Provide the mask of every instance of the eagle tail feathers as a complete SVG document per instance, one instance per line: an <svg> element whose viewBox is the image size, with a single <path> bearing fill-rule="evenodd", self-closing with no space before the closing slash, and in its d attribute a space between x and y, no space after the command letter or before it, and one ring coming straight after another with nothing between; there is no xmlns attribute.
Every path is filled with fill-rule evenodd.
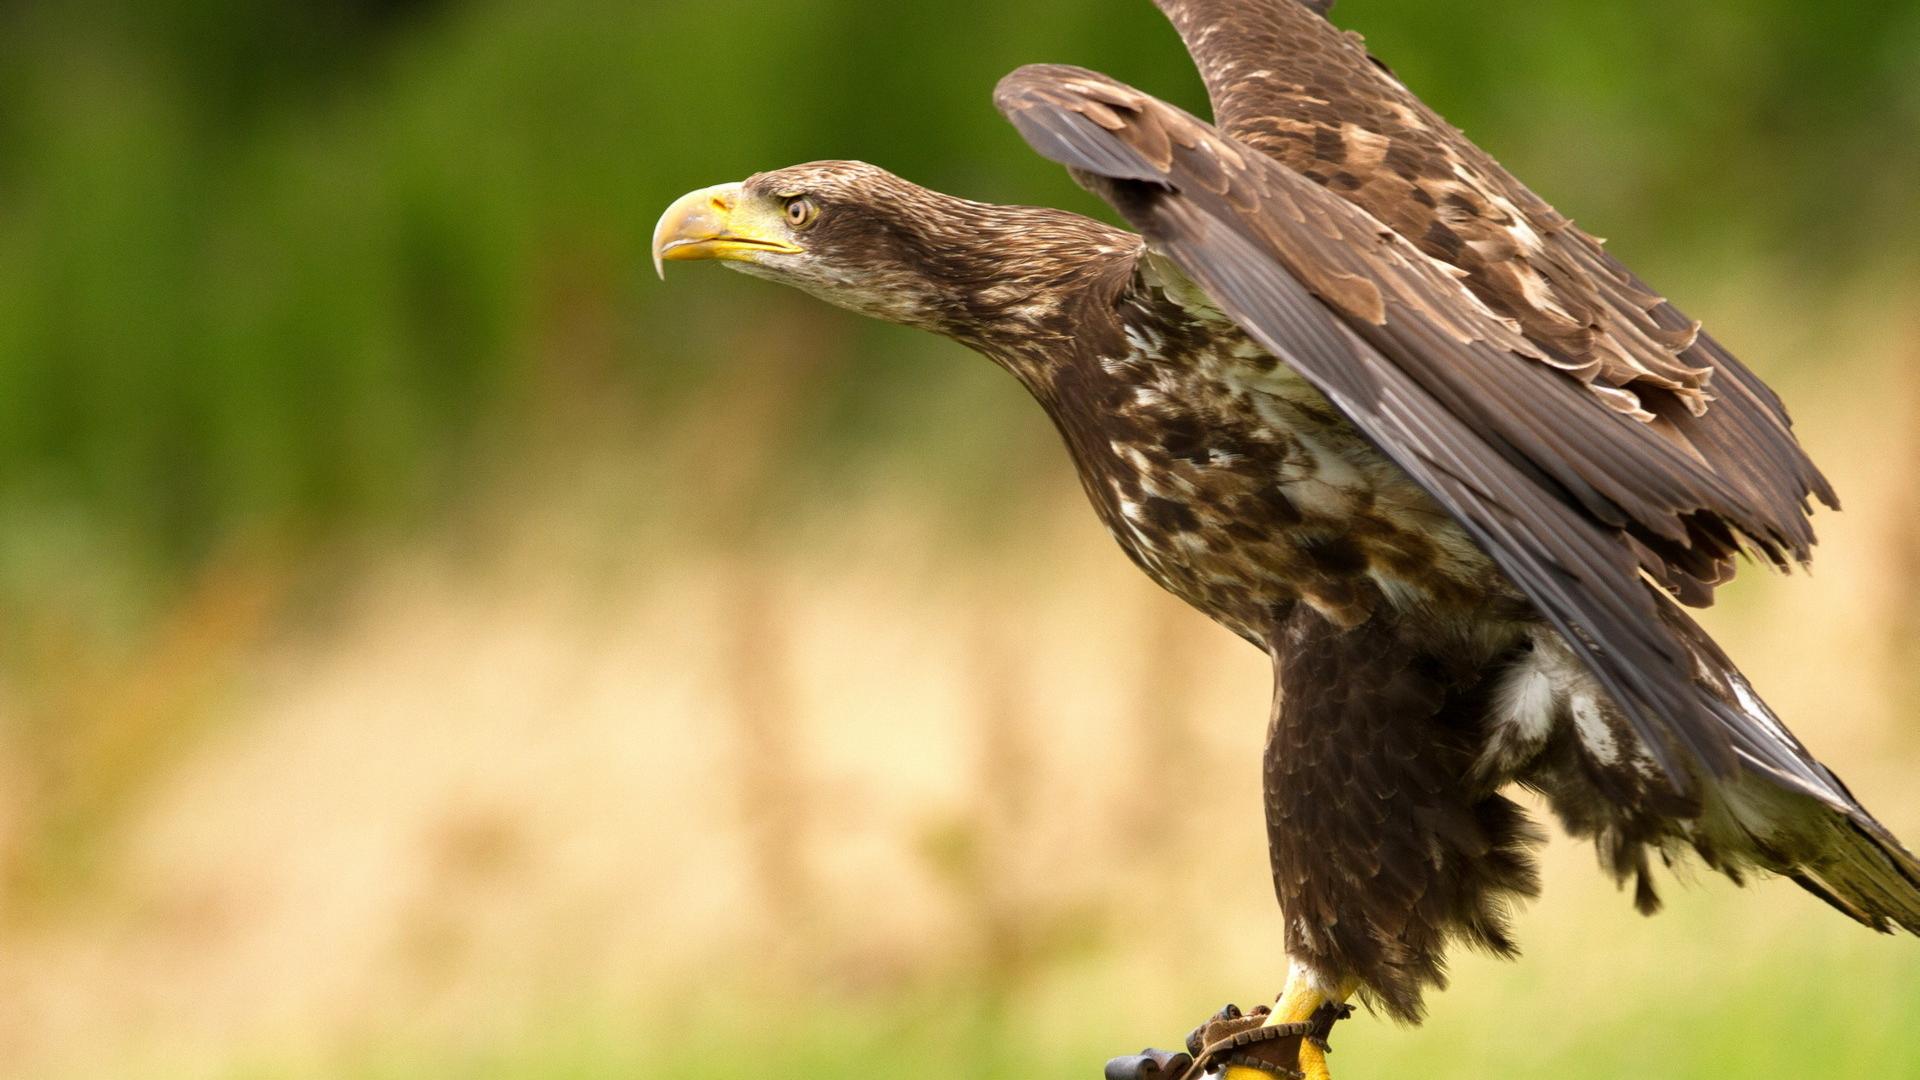
<svg viewBox="0 0 1920 1080"><path fill-rule="evenodd" d="M1863 812L1859 817L1833 817L1833 833L1819 860L1804 863L1788 876L1799 885L1857 921L1885 934L1897 927L1920 937L1920 860L1882 826Z"/></svg>

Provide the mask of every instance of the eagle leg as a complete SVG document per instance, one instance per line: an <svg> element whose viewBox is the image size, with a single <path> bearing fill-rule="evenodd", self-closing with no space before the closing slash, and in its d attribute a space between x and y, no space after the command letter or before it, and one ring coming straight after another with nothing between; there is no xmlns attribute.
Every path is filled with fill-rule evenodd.
<svg viewBox="0 0 1920 1080"><path fill-rule="evenodd" d="M1110 1061L1105 1069L1105 1080L1199 1080L1207 1076L1227 1080L1329 1080L1326 1066L1327 1038L1336 1023L1351 1013L1351 1007L1328 999L1307 986L1306 980L1298 980L1274 1010L1262 1005L1247 1014L1229 1004L1188 1036L1186 1054L1152 1050ZM1279 1017L1298 1014L1299 1019L1285 1020Z"/></svg>
<svg viewBox="0 0 1920 1080"><path fill-rule="evenodd" d="M1309 978L1296 974L1275 1006L1262 1017L1262 1030L1276 1033L1221 1060L1225 1065L1221 1080L1265 1080L1273 1076L1296 1077L1306 1080L1331 1080L1326 1057L1331 1051L1328 1040L1334 1024L1350 1015L1353 1008L1344 1001L1353 995L1351 989L1336 998L1326 994Z"/></svg>

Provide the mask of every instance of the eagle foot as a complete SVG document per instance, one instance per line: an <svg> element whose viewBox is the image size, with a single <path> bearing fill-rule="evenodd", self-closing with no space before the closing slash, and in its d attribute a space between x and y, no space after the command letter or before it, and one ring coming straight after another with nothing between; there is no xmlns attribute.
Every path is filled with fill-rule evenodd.
<svg viewBox="0 0 1920 1080"><path fill-rule="evenodd" d="M1271 1023L1271 1009L1263 1005L1246 1013L1230 1003L1186 1037L1186 1053L1151 1050L1110 1061L1105 1070L1105 1080L1195 1080L1233 1068L1257 1071L1282 1080L1305 1080L1307 1074L1299 1068L1302 1045L1309 1043L1323 1054L1330 1051L1327 1040L1335 1023L1351 1014L1351 1005L1328 1003L1318 1008L1308 1020L1291 1023Z"/></svg>
<svg viewBox="0 0 1920 1080"><path fill-rule="evenodd" d="M1315 1046L1324 1054L1333 1052L1329 1040L1333 1027L1340 1021L1350 1018L1354 1011L1354 1006L1348 1003L1328 1001L1322 1004L1309 1019L1312 1029L1306 1037L1308 1042Z"/></svg>

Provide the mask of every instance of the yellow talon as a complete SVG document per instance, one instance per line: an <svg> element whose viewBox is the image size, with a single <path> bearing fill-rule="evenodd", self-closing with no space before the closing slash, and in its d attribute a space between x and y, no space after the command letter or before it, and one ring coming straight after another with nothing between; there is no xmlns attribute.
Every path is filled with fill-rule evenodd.
<svg viewBox="0 0 1920 1080"><path fill-rule="evenodd" d="M1343 1004L1355 993L1355 988L1347 986L1337 999L1329 997L1314 987L1311 979L1297 970L1266 1021L1267 1026L1308 1021L1325 1004ZM1307 1080L1331 1080L1325 1052L1307 1039L1300 1042L1298 1066ZM1223 1073L1222 1080L1274 1080L1270 1074L1242 1066L1229 1066Z"/></svg>

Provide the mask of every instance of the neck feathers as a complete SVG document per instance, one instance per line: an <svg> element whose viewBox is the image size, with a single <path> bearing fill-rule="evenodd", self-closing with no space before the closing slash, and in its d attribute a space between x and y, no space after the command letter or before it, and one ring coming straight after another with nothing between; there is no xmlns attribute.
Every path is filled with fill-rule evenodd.
<svg viewBox="0 0 1920 1080"><path fill-rule="evenodd" d="M946 279L948 302L929 328L987 355L1031 383L1029 375L1057 364L1064 351L1086 347L1106 326L1119 333L1117 308L1132 283L1144 247L1139 237L1075 214L1027 208L1002 208L1006 214L988 222L973 243L933 259Z"/></svg>

